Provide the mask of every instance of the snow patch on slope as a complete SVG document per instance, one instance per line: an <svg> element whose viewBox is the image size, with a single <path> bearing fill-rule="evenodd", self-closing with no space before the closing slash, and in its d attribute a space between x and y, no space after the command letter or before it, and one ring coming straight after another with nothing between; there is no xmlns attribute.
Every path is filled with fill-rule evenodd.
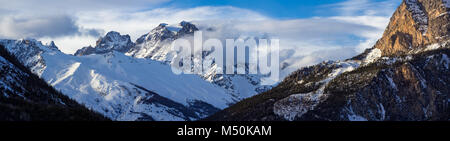
<svg viewBox="0 0 450 141"><path fill-rule="evenodd" d="M346 110L350 113L347 115L348 120L351 121L368 121L367 119L359 115L355 114L355 113L352 106L349 106L349 107L344 110ZM349 102L350 104L350 101Z"/></svg>
<svg viewBox="0 0 450 141"><path fill-rule="evenodd" d="M346 72L352 71L359 67L361 63L358 61L349 60L351 61L340 62L340 61L333 64L339 66L331 72L328 77L318 82L322 86L317 90L309 93L301 94L294 94L276 102L274 105L274 113L286 119L286 120L293 121L296 117L300 117L307 112L314 109L319 103L327 98L327 94L324 93L324 91L329 82L338 76Z"/></svg>
<svg viewBox="0 0 450 141"><path fill-rule="evenodd" d="M376 48L375 48L371 50L367 55L363 62L364 66L365 65L372 63L376 61L381 57L382 53L380 49Z"/></svg>
<svg viewBox="0 0 450 141"><path fill-rule="evenodd" d="M61 71L61 74L56 74L58 75L57 79L58 78L55 82L50 83L51 85L55 85L59 83L65 79L73 75L76 70L77 70L81 63L77 62L73 64L68 67L64 70Z"/></svg>
<svg viewBox="0 0 450 141"><path fill-rule="evenodd" d="M423 48L414 49L410 51L409 50L409 54L416 54L428 51L432 51L434 50L450 48L450 40L446 40L448 41L443 41L438 43L434 43L426 46Z"/></svg>
<svg viewBox="0 0 450 141"><path fill-rule="evenodd" d="M421 31L425 35L428 29L428 17L424 10L423 9L422 5L416 0L406 0L407 9L412 13L412 18L413 16L414 21L416 21L419 26L419 31Z"/></svg>
<svg viewBox="0 0 450 141"><path fill-rule="evenodd" d="M442 54L442 59L441 63L445 65L446 68L447 69L449 69L449 59L447 55L446 54ZM444 63L445 61L445 64Z"/></svg>
<svg viewBox="0 0 450 141"><path fill-rule="evenodd" d="M391 87L397 90L397 87L395 83L391 77L390 76L386 76L386 77L388 80Z"/></svg>

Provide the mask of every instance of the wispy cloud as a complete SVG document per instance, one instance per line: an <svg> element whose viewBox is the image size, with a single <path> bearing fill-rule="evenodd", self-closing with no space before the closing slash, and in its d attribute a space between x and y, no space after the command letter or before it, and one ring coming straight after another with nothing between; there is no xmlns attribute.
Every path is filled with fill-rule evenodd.
<svg viewBox="0 0 450 141"><path fill-rule="evenodd" d="M384 0L380 1L376 0L348 0L343 2L332 4L324 5L321 7L326 8L330 8L339 13L340 15L345 16L358 16L362 15L373 16L384 16L392 14L393 10L394 9L398 6L399 0Z"/></svg>
<svg viewBox="0 0 450 141"><path fill-rule="evenodd" d="M104 34L105 28L88 28L78 22L78 17L76 15L81 12L109 11L132 12L148 8L153 8L171 0L133 0L129 1L119 0L16 0L12 1L8 0L0 0L0 38L8 38L12 39L25 38L35 38L46 41L54 40L60 46L62 51L70 53L83 46L88 45Z"/></svg>
<svg viewBox="0 0 450 141"><path fill-rule="evenodd" d="M161 23L176 24L184 20L191 21L231 21L236 20L255 21L267 19L269 18L267 17L255 12L248 10L228 6L222 7L212 7L206 6L204 7L198 7L185 9L173 8L161 8L145 11L131 12L111 11L81 12L77 14L79 24L89 28L101 28L107 31L112 30L118 31L123 33L130 34L134 39L148 32Z"/></svg>
<svg viewBox="0 0 450 141"><path fill-rule="evenodd" d="M53 37L68 36L79 35L83 35L98 36L103 34L103 30L88 29L78 26L72 18L68 16L60 15L59 16L45 17L18 17L8 16L0 18L0 28L2 29L1 35L6 37L13 38L34 38Z"/></svg>
<svg viewBox="0 0 450 141"><path fill-rule="evenodd" d="M91 11L112 10L117 9L131 11L139 10L149 8L153 8L171 0L0 0L0 9L15 12L30 14L36 13L42 15L42 14L49 15L47 14L61 13L66 14L75 13L81 11Z"/></svg>
<svg viewBox="0 0 450 141"><path fill-rule="evenodd" d="M319 7L335 13L334 16L281 20L274 17L270 17L254 11L230 6L209 6L186 8L169 7L144 9L166 2L168 0L158 0L154 1L140 0L133 2L124 2L120 0L99 1L83 0L72 0L44 5L36 3L49 3L50 0L31 0L31 3L19 2L0 6L0 9L4 15L13 15L14 18L6 18L0 19L0 28L11 27L1 31L0 36L35 36L45 41L54 40L60 46L61 50L67 53L73 53L79 48L95 43L99 33L112 30L121 32L123 34L129 34L134 39L148 32L160 23L176 24L183 20L192 21L203 28L216 27L215 33L206 33L206 36L222 38L236 36L258 36L269 35L280 39L281 43L283 61L292 65L287 72L292 71L304 66L314 64L326 60L344 59L353 56L367 48L371 47L381 35L398 3L398 0L349 0L339 3L326 5ZM33 9L32 5L39 5L34 9L50 9L55 6L57 10L42 10L45 11L54 11L43 15L48 17L38 16L30 13ZM63 9L67 8L63 14L55 15L55 11ZM15 26L27 27L29 24L29 28L19 29ZM57 27L53 32L50 27ZM32 10L19 11L28 8Z"/></svg>

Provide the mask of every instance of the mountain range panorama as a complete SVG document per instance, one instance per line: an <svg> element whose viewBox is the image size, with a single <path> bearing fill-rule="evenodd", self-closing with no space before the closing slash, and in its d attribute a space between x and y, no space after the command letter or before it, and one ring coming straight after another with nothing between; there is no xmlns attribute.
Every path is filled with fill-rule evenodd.
<svg viewBox="0 0 450 141"><path fill-rule="evenodd" d="M238 101L271 88L259 84L260 78L256 75L225 75L217 74L214 67L208 73L200 76L194 75L177 75L173 74L169 65L173 55L170 48L171 41L193 33L198 30L194 25L188 22L182 22L177 26L170 26L166 24L161 24L153 30L139 38L137 43L133 43L128 35L121 35L117 32L111 31L98 40L95 47L87 47L80 49L74 56L63 53L53 44L44 45L40 42L32 39L14 40L0 40L7 50L16 57L35 74L60 91L88 108L98 112L113 120L122 120L129 121L140 120L173 121L198 120L229 106Z"/></svg>
<svg viewBox="0 0 450 141"><path fill-rule="evenodd" d="M262 86L259 81L262 76L256 75L223 75L214 73L217 67L212 67L207 74L197 75L176 75L171 72L169 65L174 55L170 48L170 42L199 30L194 24L184 21L175 26L161 24L134 42L127 36L114 31L109 32L97 41L94 47L90 46L80 49L73 55L63 54L53 42L47 45L33 39L11 40L0 40L0 45L4 46L2 57L4 58L2 70L11 73L2 73L0 86L4 92L1 104L5 107L18 106L7 102L11 97L23 103L38 103L36 107L48 105L57 107L56 114L58 120L64 117L70 117L67 113L74 109L81 117L74 116L68 119L83 118L93 120L115 120L134 121L139 120L152 121L179 120L183 121L200 120L238 121L309 120L336 120L340 121L371 120L449 120L449 110L450 76L448 55L450 51L449 0L404 0L393 15L382 37L375 45L359 55L349 59L340 61L327 61L316 65L305 67L293 72L277 85L271 86ZM0 118L7 120L17 119L24 120L32 120L39 119L28 108L16 108L23 113L11 112ZM25 80L18 79L17 74L30 77L39 84L35 87ZM49 102L32 101L37 96ZM64 97L60 100L45 96ZM55 100L74 105L58 104ZM43 92L50 95L37 95ZM19 82L13 85L12 81Z"/></svg>

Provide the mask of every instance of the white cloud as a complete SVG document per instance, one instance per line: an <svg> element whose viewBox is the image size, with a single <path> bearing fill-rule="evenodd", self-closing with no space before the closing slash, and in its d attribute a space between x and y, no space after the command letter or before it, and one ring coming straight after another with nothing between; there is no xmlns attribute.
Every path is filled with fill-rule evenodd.
<svg viewBox="0 0 450 141"><path fill-rule="evenodd" d="M56 45L61 51L67 53L71 54L77 51L79 48L91 45L94 46L95 46L95 42L98 38L97 36L85 35L76 35L72 36L64 36L53 38L46 37L42 38L40 38L38 39L44 43L49 43L52 41L54 41Z"/></svg>
<svg viewBox="0 0 450 141"><path fill-rule="evenodd" d="M101 31L93 29L86 29L78 26L72 18L68 16L60 15L62 16L42 17L20 17L6 16L0 18L0 28L1 30L0 35L4 37L13 38L32 38L51 37L55 37L75 35L85 35L98 36L103 33Z"/></svg>
<svg viewBox="0 0 450 141"><path fill-rule="evenodd" d="M135 39L151 30L161 23L175 24L184 20L191 21L208 21L225 20L229 21L234 20L258 20L267 19L267 17L255 12L249 10L226 6L227 7L211 7L208 6L204 7L199 7L186 9L168 8L161 8L147 11L133 12L108 11L88 12L81 12L77 14L79 24L89 28L100 28L106 31L114 30L123 33L129 34Z"/></svg>
<svg viewBox="0 0 450 141"><path fill-rule="evenodd" d="M363 52L365 49L370 47L374 45L379 38L381 38L382 35L388 23L390 18L387 16L368 16L364 15L366 16L347 16L331 17L331 19L334 19L351 23L355 23L357 24L369 26L374 28L374 30L370 30L365 32L359 32L357 35L366 39L361 41L360 42L355 48L357 52Z"/></svg>
<svg viewBox="0 0 450 141"><path fill-rule="evenodd" d="M330 17L320 17L301 19L280 20L269 17L253 11L229 6L215 7L210 6L189 8L185 9L170 7L145 10L141 9L150 5L157 5L168 0L147 1L141 0L133 2L114 0L103 2L87 0L70 0L66 2L59 1L48 6L35 3L48 3L49 0L37 1L32 0L31 3L15 2L0 6L0 10L5 14L13 14L14 16L27 15L23 14L34 10L32 6L37 5L49 13L54 13L59 10L50 10L54 7L66 8L65 12L69 11L75 26L79 29L98 29L106 32L113 30L125 34L130 34L133 40L148 32L160 23L176 24L183 20L195 22L200 28L217 27L216 31L204 34L206 36L224 38L238 35L245 36L259 36L266 35L279 38L282 49L285 53L284 61L291 64L291 71L307 65L315 64L324 60L331 60L344 59L353 56L367 48L371 47L382 34L397 4L395 0L376 1L368 0L350 0L340 3L322 6L336 11L337 15ZM54 40L61 50L67 53L73 53L79 48L94 44L98 36L87 34L75 34L68 36L47 36L40 39L46 41ZM24 9L31 9L24 12L17 12L16 7ZM16 31L7 32L9 33L22 34ZM0 23L0 28L6 27Z"/></svg>
<svg viewBox="0 0 450 141"><path fill-rule="evenodd" d="M398 0L384 0L380 1L376 0L346 0L346 1L334 4L326 5L323 6L323 8L331 8L333 9L341 15L346 16L358 16L362 15L377 16L384 16L392 14L393 10L397 7L400 1Z"/></svg>
<svg viewBox="0 0 450 141"><path fill-rule="evenodd" d="M123 34L129 34L133 40L148 32L161 23L176 24L184 20L204 23L207 21L219 21L217 20L228 21L243 20L248 21L252 19L251 21L268 19L268 18L258 13L248 10L228 6L222 7L211 7L207 6L205 7L199 7L187 9L167 8L162 8L145 11L131 12L116 11L112 10L96 11L89 11L79 12L74 15L77 21L76 24L88 29L100 29L106 32L111 31L117 31ZM78 49L82 47L94 44L98 37L94 36L78 36L48 38L44 38L39 40L54 40L62 51L66 53L73 53ZM81 40L86 44L75 43L69 39ZM87 45L86 42L90 42Z"/></svg>
<svg viewBox="0 0 450 141"><path fill-rule="evenodd" d="M371 16L364 15L360 16L346 16L320 17L305 19L284 20L270 19L271 18L256 20L237 20L231 21L227 20L205 21L197 21L197 24L204 28L212 26L219 30L210 33L206 32L204 36L221 38L254 36L259 37L266 35L280 39L281 59L282 63L287 63L291 65L283 71L281 76L287 75L291 72L305 66L312 65L327 60L341 60L350 58L362 52L366 49L372 47L381 36L385 28L389 21L389 16Z"/></svg>
<svg viewBox="0 0 450 141"><path fill-rule="evenodd" d="M0 0L0 38L8 38L12 39L25 38L36 38L39 40L54 40L59 46L61 50L67 53L73 53L73 51L84 46L94 43L99 36L104 34L104 28L88 28L83 25L79 24L77 17L73 16L80 12L105 11L113 11L119 9L121 10L116 13L125 12L131 12L157 6L171 0L87 0L5 0Z"/></svg>
<svg viewBox="0 0 450 141"><path fill-rule="evenodd" d="M108 10L112 10L120 8L120 10L131 10L131 11L144 9L145 8L150 8L166 2L171 1L172 0L0 0L0 9L6 11L18 13L32 14L37 12L40 15L44 15L57 13L70 14L75 13L81 11L91 11Z"/></svg>

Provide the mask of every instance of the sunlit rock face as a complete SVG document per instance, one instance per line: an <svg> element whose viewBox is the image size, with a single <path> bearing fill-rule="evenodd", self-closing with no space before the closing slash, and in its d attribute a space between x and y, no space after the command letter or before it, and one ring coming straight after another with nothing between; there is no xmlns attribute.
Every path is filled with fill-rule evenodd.
<svg viewBox="0 0 450 141"><path fill-rule="evenodd" d="M392 17L390 23L386 29L384 34L374 47L381 49L384 55L392 55L401 53L405 53L412 49L423 47L427 45L444 41L450 39L449 34L450 29L449 20L450 20L449 9L447 0L404 0Z"/></svg>

